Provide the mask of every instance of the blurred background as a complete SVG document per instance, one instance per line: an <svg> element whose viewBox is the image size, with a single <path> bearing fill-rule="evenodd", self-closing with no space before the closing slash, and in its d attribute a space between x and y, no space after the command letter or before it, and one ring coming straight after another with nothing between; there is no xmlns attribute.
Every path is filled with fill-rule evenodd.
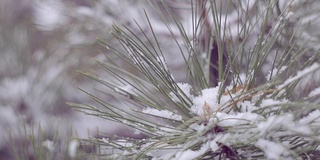
<svg viewBox="0 0 320 160"><path fill-rule="evenodd" d="M154 10L146 0L93 0L1 0L0 5L0 135L0 159L8 159L13 144L25 145L28 149L31 145L28 136L32 134L36 137L40 135L45 135L42 139L52 141L58 137L62 139L69 137L76 137L85 138L96 135L98 131L114 134L131 135L130 131L119 125L91 116L87 116L71 109L65 102L91 103L90 98L78 90L77 85L91 92L96 92L94 81L78 74L75 70L91 71L103 76L103 70L95 64L94 59L104 60L104 54L108 54L104 47L98 44L96 40L101 39L116 46L116 41L109 32L113 23L124 24L138 33L142 31L135 25L134 20L140 24L144 32L151 35L143 10L147 12ZM174 59L176 55L180 54L176 47L172 47L172 43L167 39L171 36L154 11L148 15L154 24L154 30L161 36L160 41L167 54L168 65L179 82L184 78L182 63ZM177 18L183 19L186 15L183 1L178 6L176 1L171 0L167 3L174 8ZM159 0L159 6L164 8ZM108 101L115 101L109 97ZM32 158L32 152L28 158Z"/></svg>

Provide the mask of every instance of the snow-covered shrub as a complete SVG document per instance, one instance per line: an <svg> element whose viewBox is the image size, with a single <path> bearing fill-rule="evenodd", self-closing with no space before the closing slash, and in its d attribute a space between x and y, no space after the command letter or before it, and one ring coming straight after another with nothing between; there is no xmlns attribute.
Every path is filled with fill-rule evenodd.
<svg viewBox="0 0 320 160"><path fill-rule="evenodd" d="M315 159L319 156L318 119L320 78L318 69L319 41L319 0L270 0L266 1L250 0L199 0L187 1L177 0L153 1L156 10L145 0L71 0L67 1L55 0L1 0L0 5L0 134L0 159L52 159L89 158L79 150L110 155L127 159L144 157L158 159L193 159L197 156L204 158L255 159L259 158L276 159ZM100 103L97 107L81 105L87 113L97 115L89 117L73 111L66 105L65 101L92 104L88 97L78 93L73 86L80 86L92 95L92 99ZM101 147L93 149L70 139L71 135L84 139L89 135L102 138L87 141ZM94 72L84 74L102 83L108 87L102 87L74 74L75 68L82 70L90 70ZM133 131L119 130L118 126L97 117L105 118L131 127ZM101 53L90 54L96 51L95 39L100 36L102 46L107 48ZM111 36L103 33L114 22L125 27L114 26ZM94 56L102 67L95 67L89 60ZM100 134L97 130L118 136ZM145 19L144 8L149 19ZM107 70L108 74L102 74L102 70Z"/></svg>
<svg viewBox="0 0 320 160"><path fill-rule="evenodd" d="M101 75L90 72L81 71L82 74L98 82L108 89L100 89L107 95L119 100L122 104L111 102L82 89L86 93L99 105L68 103L81 112L126 125L134 129L133 134L140 134L144 138L133 138L133 136L107 135L100 135L101 138L82 139L82 144L97 145L97 153L100 157L119 159L262 159L313 159L320 156L319 149L320 140L319 133L320 115L319 104L316 97L319 97L319 80L317 74L320 68L318 61L319 49L316 44L318 37L310 34L318 24L302 14L308 14L300 6L316 5L310 1L257 1L253 0L237 1L210 1L191 1L189 5L168 5L170 1L162 3L167 12L162 13L158 3L153 3L156 12L163 21L170 35L167 39L182 52L175 60L184 60L186 69L186 81L177 81L167 62L168 50L162 46L157 35L157 24L153 23L146 12L145 18L149 26L148 30L136 24L140 34L128 27L120 27L115 23L110 33L117 38L122 48L115 47L104 40L100 43L106 47L106 60L97 60L98 64L107 71L108 80ZM181 21L173 15L173 7L191 11L183 16L190 17ZM316 8L312 8L312 13L316 18L319 13ZM123 64L131 67L124 69ZM145 34L151 32L152 36Z"/></svg>

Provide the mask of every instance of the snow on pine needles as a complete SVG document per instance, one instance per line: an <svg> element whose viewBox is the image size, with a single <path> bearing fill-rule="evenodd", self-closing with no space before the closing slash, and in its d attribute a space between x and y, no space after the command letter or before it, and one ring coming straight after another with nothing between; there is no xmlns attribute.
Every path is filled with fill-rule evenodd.
<svg viewBox="0 0 320 160"><path fill-rule="evenodd" d="M297 159L320 154L319 140L320 120L319 104L307 101L320 93L317 87L307 96L299 99L292 98L292 93L299 82L319 70L319 65L316 60L319 51L300 65L300 59L301 55L298 50L303 50L303 46L289 46L285 49L277 49L285 37L282 32L287 24L281 17L273 17L275 22L282 25L269 25L269 14L274 12L276 4L270 1L268 5L253 0L248 7L258 7L257 16L246 12L254 23L248 20L243 25L247 30L256 29L261 25L266 35L254 35L254 31L247 33L238 45L232 45L232 38L216 36L206 37L213 41L218 43L213 46L228 52L227 56L220 52L212 53L211 43L206 58L217 54L218 59L214 65L200 58L205 56L197 54L201 47L202 39L206 33L201 34L206 28L202 23L211 23L194 14L193 21L195 26L199 25L203 27L198 31L196 26L190 39L181 24L173 19L179 29L179 34L170 29L168 21L168 29L181 53L181 59L185 62L187 81L175 80L162 49L146 13L146 18L154 37L148 37L144 35L137 35L127 27L122 28L115 25L112 33L124 48L118 49L106 43L108 51L119 57L131 66L131 70L123 69L115 62L98 62L117 81L111 82L89 73L82 73L88 77L94 79L115 92L112 96L119 99L126 107L116 105L83 91L104 107L102 109L87 105L71 104L79 109L87 109L93 113L83 112L126 125L134 129L133 135L140 134L143 138L113 136L109 135L105 138L93 138L82 141L99 145L101 156L111 156L116 159L241 159ZM217 7L214 1L207 1L211 3L192 6L202 11L201 15L207 11L205 7ZM219 13L212 13L215 27L221 27L218 21ZM210 84L210 74L215 72L216 83ZM219 34L207 28L212 34ZM246 43L252 40L257 40L251 44ZM269 72L263 72L266 68L270 68ZM132 70L137 70L137 74L132 74ZM246 7L235 11L242 12ZM108 54L106 59L113 59ZM170 10L164 2L164 7ZM299 37L290 37L292 40Z"/></svg>
<svg viewBox="0 0 320 160"><path fill-rule="evenodd" d="M298 117L290 107L291 101L288 99L281 99L272 94L282 94L278 89L273 89L257 90L248 88L246 84L238 85L232 84L228 86L222 91L221 83L215 87L205 88L198 93L194 92L192 86L186 83L176 83L179 88L176 93L167 93L173 102L177 104L183 103L176 96L184 97L191 100L190 117L183 116L177 111L147 107L141 110L142 115L154 116L154 119L165 119L168 123L156 125L149 119L144 122L135 118L131 119L127 117L128 124L133 124L144 129L137 133L142 134L146 130L152 130L153 136L149 134L146 139L117 139L121 143L125 142L135 147L135 149L124 147L120 147L114 152L113 156L120 158L124 151L126 157L131 156L136 158L151 157L154 159L195 159L201 157L209 157L214 158L221 157L238 159L245 158L264 157L270 159L281 159L294 158L298 155L304 152L306 148L314 150L318 150L319 135L317 134L320 123L320 114L319 110L315 110L302 117ZM109 141L103 145L112 144L118 144L117 141ZM302 77L301 73L309 74L310 72L298 72L297 77ZM286 80L280 86L289 84Z"/></svg>

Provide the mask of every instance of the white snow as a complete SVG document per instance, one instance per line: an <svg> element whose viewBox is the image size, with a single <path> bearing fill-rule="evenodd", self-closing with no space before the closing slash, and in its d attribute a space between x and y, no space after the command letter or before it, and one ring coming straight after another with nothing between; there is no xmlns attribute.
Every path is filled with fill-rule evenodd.
<svg viewBox="0 0 320 160"><path fill-rule="evenodd" d="M48 30L52 30L61 25L66 23L68 20L66 16L62 13L63 3L60 3L62 2L57 0L55 1L51 1L53 0L49 1L41 2L43 1L37 1L35 9L35 14L34 20L37 25L38 23L38 29L47 31Z"/></svg>
<svg viewBox="0 0 320 160"><path fill-rule="evenodd" d="M26 96L31 87L30 82L31 81L27 78L29 77L21 77L14 79L4 78L0 84L0 97L6 100L12 99L16 97L22 97Z"/></svg>
<svg viewBox="0 0 320 160"><path fill-rule="evenodd" d="M126 96L129 96L129 94L132 95L136 95L136 93L134 91L134 87L130 85L126 85L124 86L119 86L114 88L115 92Z"/></svg>
<svg viewBox="0 0 320 160"><path fill-rule="evenodd" d="M127 148L132 147L136 144L134 144L129 142L125 140L119 139L121 140L117 140L117 144L124 147L129 147ZM110 143L110 141L113 141L108 138L101 138L100 140L105 143Z"/></svg>
<svg viewBox="0 0 320 160"><path fill-rule="evenodd" d="M213 140L209 143L211 151L213 152L217 151L220 147L218 145L216 141Z"/></svg>
<svg viewBox="0 0 320 160"><path fill-rule="evenodd" d="M320 87L316 88L309 93L308 97L311 97L316 96L320 94Z"/></svg>
<svg viewBox="0 0 320 160"><path fill-rule="evenodd" d="M238 113L234 115L232 115L225 113L221 112L217 112L216 115L217 116L219 120L218 125L222 127L228 127L232 126L248 124L252 124L257 121L262 119L263 117L255 113L246 112L242 113Z"/></svg>
<svg viewBox="0 0 320 160"><path fill-rule="evenodd" d="M285 103L289 101L287 100L283 100L285 99L279 100L272 99L266 98L264 99L263 99L261 103L261 107L265 107L275 105L280 105Z"/></svg>
<svg viewBox="0 0 320 160"><path fill-rule="evenodd" d="M200 150L194 151L190 149L186 150L187 151L178 152L176 155L175 159L178 160L192 160L198 157L199 156L203 155L206 151L210 150L210 145L208 142L202 145L203 146L199 149Z"/></svg>
<svg viewBox="0 0 320 160"><path fill-rule="evenodd" d="M46 148L51 152L54 150L54 142L50 140L46 140L42 142L42 145Z"/></svg>
<svg viewBox="0 0 320 160"><path fill-rule="evenodd" d="M262 108L266 111L264 112L279 110L282 106L284 104L290 101L285 99L278 100L267 98L266 98L262 100L261 103L260 108Z"/></svg>
<svg viewBox="0 0 320 160"><path fill-rule="evenodd" d="M296 76L288 78L285 82L277 87L279 89L280 89L293 82L300 79L308 74L309 74L319 69L320 67L320 65L317 63L315 63L310 66L302 70L297 72Z"/></svg>
<svg viewBox="0 0 320 160"><path fill-rule="evenodd" d="M314 134L314 133L310 126L308 125L302 125L293 123L291 124L287 124L287 129L292 132L295 133L302 135L310 136Z"/></svg>
<svg viewBox="0 0 320 160"><path fill-rule="evenodd" d="M233 136L229 133L223 134L220 133L216 135L214 139L215 141L223 144L228 145L228 140Z"/></svg>
<svg viewBox="0 0 320 160"><path fill-rule="evenodd" d="M79 7L76 9L76 13L81 15L88 16L89 17L94 16L95 12L94 14L94 10L90 9L92 8L86 7L80 6L82 7Z"/></svg>
<svg viewBox="0 0 320 160"><path fill-rule="evenodd" d="M266 135L271 132L274 132L282 127L286 126L288 124L293 123L293 115L288 113L280 116L274 115L271 116L264 122L259 123L257 127L260 131L260 134L261 136Z"/></svg>
<svg viewBox="0 0 320 160"><path fill-rule="evenodd" d="M244 83L246 81L246 77L247 77L245 73L241 73L237 76L240 76L238 77L241 83Z"/></svg>
<svg viewBox="0 0 320 160"><path fill-rule="evenodd" d="M274 68L271 72L270 70L266 77L267 80L269 81L273 79L278 75L282 73L287 67L288 66L282 66L280 69L276 68Z"/></svg>
<svg viewBox="0 0 320 160"><path fill-rule="evenodd" d="M250 101L244 101L240 103L237 103L237 106L240 107L241 105L241 112L250 112L258 108L254 105L255 104Z"/></svg>
<svg viewBox="0 0 320 160"><path fill-rule="evenodd" d="M299 124L306 124L314 122L318 122L316 123L320 124L320 111L318 110L314 110L314 111L310 113L306 116L299 120Z"/></svg>
<svg viewBox="0 0 320 160"><path fill-rule="evenodd" d="M282 156L288 155L288 152L286 148L282 145L278 143L269 141L264 139L259 139L255 144L255 146L259 148L263 151L264 151L265 155L267 159L272 159L277 160L275 159L280 159L284 158Z"/></svg>
<svg viewBox="0 0 320 160"><path fill-rule="evenodd" d="M68 151L68 153L71 158L75 158L76 156L76 152L78 148L79 144L80 143L76 140L73 140L69 142Z"/></svg>
<svg viewBox="0 0 320 160"><path fill-rule="evenodd" d="M185 99L188 98L192 100L193 99L193 95L191 95L191 92L190 94L192 87L192 86L186 83L177 83L178 87L181 89L182 93L179 91L178 93L182 96L184 93L186 97L185 98ZM174 102L180 102L180 100L175 94L171 92L170 94L171 98Z"/></svg>
<svg viewBox="0 0 320 160"><path fill-rule="evenodd" d="M279 115L275 115L268 117L266 121L264 122L260 122L257 127L259 129L260 133L261 136L265 136L272 135L272 133L278 132L280 128L281 129L289 132L286 133L288 134L292 134L296 133L304 135L312 135L313 133L312 129L308 125L300 124L294 121L294 117L292 114L286 113L285 114Z"/></svg>
<svg viewBox="0 0 320 160"><path fill-rule="evenodd" d="M136 129L134 130L134 134L139 135L141 134L141 131Z"/></svg>
<svg viewBox="0 0 320 160"><path fill-rule="evenodd" d="M142 111L142 112L148 114L157 116L169 119L173 119L174 120L180 121L182 120L182 116L180 115L178 115L170 111L166 110L160 110L153 108L147 108L143 110Z"/></svg>
<svg viewBox="0 0 320 160"><path fill-rule="evenodd" d="M216 87L214 88L210 88L202 90L202 95L195 97L193 101L193 106L191 107L191 111L199 115L203 115L205 112L205 106L209 106L211 110L213 112L218 110L220 105L217 103L217 99L219 88L220 87Z"/></svg>

